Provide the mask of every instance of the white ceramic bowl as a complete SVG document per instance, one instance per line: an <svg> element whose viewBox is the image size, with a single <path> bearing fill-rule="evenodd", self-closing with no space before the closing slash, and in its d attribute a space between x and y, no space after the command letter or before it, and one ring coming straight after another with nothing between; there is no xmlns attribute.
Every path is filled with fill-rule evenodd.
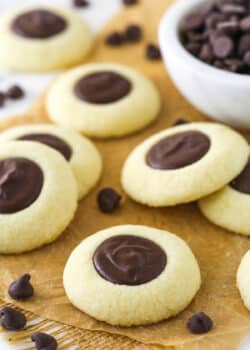
<svg viewBox="0 0 250 350"><path fill-rule="evenodd" d="M159 37L160 45L164 61L168 71L173 81L183 96L187 98L198 110L215 119L243 129L250 129L250 76L227 72L213 67L199 60L190 54L183 46L179 38L179 30L181 21L184 17L198 6L210 0L178 0L172 7L168 9L161 21L159 29Z"/></svg>

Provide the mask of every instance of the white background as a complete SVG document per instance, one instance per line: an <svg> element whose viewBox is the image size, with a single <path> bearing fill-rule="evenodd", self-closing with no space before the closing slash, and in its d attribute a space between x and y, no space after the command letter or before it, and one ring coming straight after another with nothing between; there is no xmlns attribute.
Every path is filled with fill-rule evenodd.
<svg viewBox="0 0 250 350"><path fill-rule="evenodd" d="M16 102L11 101L6 104L4 108L0 108L0 119L7 118L10 116L20 114L26 111L32 102L41 94L48 84L51 79L55 74L13 74L14 73L0 71L0 91L5 89L12 84L20 84L24 89L26 94L24 99L22 99ZM77 10L88 22L94 32L98 32L103 26L120 8L121 0L90 0L91 6L87 8ZM72 7L72 0L0 0L0 14L9 9L23 6L44 4L61 6ZM12 346L5 341L2 335L0 335L0 350L4 350L19 349L17 347ZM241 350L250 350L250 338L242 344Z"/></svg>

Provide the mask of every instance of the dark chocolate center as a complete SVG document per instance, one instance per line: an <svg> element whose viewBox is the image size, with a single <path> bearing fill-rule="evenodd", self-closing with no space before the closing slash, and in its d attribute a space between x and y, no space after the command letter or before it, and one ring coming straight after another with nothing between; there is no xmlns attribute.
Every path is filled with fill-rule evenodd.
<svg viewBox="0 0 250 350"><path fill-rule="evenodd" d="M37 133L39 134L27 134L18 138L18 140L33 141L37 142L42 143L52 148L53 148L62 154L67 161L69 161L71 157L72 153L72 149L71 148L65 141L58 137L54 135L42 133Z"/></svg>
<svg viewBox="0 0 250 350"><path fill-rule="evenodd" d="M74 91L76 96L81 100L86 101L90 103L103 104L111 103L119 100L128 95L132 87L131 82L124 77L119 74L115 72L109 71L101 71L84 76L75 84Z"/></svg>
<svg viewBox="0 0 250 350"><path fill-rule="evenodd" d="M200 160L208 151L210 147L210 141L208 137L204 134L198 131L187 131L185 132L179 133L165 138L153 146L149 151L146 158L147 164L151 167L155 169L165 170L178 169L192 164Z"/></svg>
<svg viewBox="0 0 250 350"><path fill-rule="evenodd" d="M11 27L12 31L19 35L27 38L36 39L45 39L53 36L58 34L63 31L67 27L67 23L64 18L50 11L41 9L38 9L26 12L16 17L13 21ZM45 60L46 58L40 58Z"/></svg>
<svg viewBox="0 0 250 350"><path fill-rule="evenodd" d="M246 166L239 176L233 180L230 184L231 187L236 190L242 193L246 194L250 194L250 160L249 160Z"/></svg>
<svg viewBox="0 0 250 350"><path fill-rule="evenodd" d="M24 209L30 206L38 197L42 189L43 183L43 172L37 164L30 160L23 158L8 158L0 161L0 214L15 213Z"/></svg>
<svg viewBox="0 0 250 350"><path fill-rule="evenodd" d="M152 241L141 237L130 235L121 235L112 237L104 241L96 250L93 256L93 261L95 268L101 277L115 284L126 285L140 285L151 281L159 276L164 269L167 263L167 258L165 253L160 246L159 246Z"/></svg>

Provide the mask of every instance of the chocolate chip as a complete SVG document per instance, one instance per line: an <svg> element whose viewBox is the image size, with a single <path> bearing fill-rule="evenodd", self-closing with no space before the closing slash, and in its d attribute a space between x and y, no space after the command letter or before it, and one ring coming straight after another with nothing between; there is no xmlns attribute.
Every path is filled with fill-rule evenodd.
<svg viewBox="0 0 250 350"><path fill-rule="evenodd" d="M35 341L36 349L39 350L56 350L57 348L57 342L55 338L48 334L39 332L36 332L31 335L31 339L34 343Z"/></svg>
<svg viewBox="0 0 250 350"><path fill-rule="evenodd" d="M116 210L119 205L120 202L122 197L121 196L115 189L111 188L103 188L98 194L97 199L98 205L100 210L104 213L110 213Z"/></svg>
<svg viewBox="0 0 250 350"><path fill-rule="evenodd" d="M240 25L241 30L244 32L250 32L250 16L249 16L245 17L245 18L241 20Z"/></svg>
<svg viewBox="0 0 250 350"><path fill-rule="evenodd" d="M172 125L173 126L177 126L185 124L189 123L188 122L187 120L180 118L176 120Z"/></svg>
<svg viewBox="0 0 250 350"><path fill-rule="evenodd" d="M146 57L150 60L157 60L161 59L161 53L159 47L158 47L155 45L151 43L146 46Z"/></svg>
<svg viewBox="0 0 250 350"><path fill-rule="evenodd" d="M199 57L202 61L209 63L212 62L212 61L214 57L212 49L210 44L204 44L201 49L201 51Z"/></svg>
<svg viewBox="0 0 250 350"><path fill-rule="evenodd" d="M245 65L243 64L245 63L238 59L228 59L224 60L224 63L227 67L229 71L234 72L241 72L244 68Z"/></svg>
<svg viewBox="0 0 250 350"><path fill-rule="evenodd" d="M214 66L219 69L226 69L226 67L224 63L222 62L224 61L219 60L215 60L214 62Z"/></svg>
<svg viewBox="0 0 250 350"><path fill-rule="evenodd" d="M239 42L238 51L238 53L242 58L246 52L250 50L250 34L246 34L242 36Z"/></svg>
<svg viewBox="0 0 250 350"><path fill-rule="evenodd" d="M0 323L3 328L9 330L20 330L24 328L26 324L27 321L25 315L22 313L12 308L8 307L5 307L0 310Z"/></svg>
<svg viewBox="0 0 250 350"><path fill-rule="evenodd" d="M204 35L202 34L191 31L187 33L188 40L192 42L203 42L204 40Z"/></svg>
<svg viewBox="0 0 250 350"><path fill-rule="evenodd" d="M15 281L10 284L8 291L9 295L14 299L19 300L25 300L33 296L34 292L33 288L30 282L30 280L31 276L28 274L24 274Z"/></svg>
<svg viewBox="0 0 250 350"><path fill-rule="evenodd" d="M186 49L192 54L196 56L198 56L201 50L201 45L198 43L192 42L188 44L187 43Z"/></svg>
<svg viewBox="0 0 250 350"><path fill-rule="evenodd" d="M214 10L216 10L216 4L212 2L207 2L209 3L205 3L203 7L199 9L199 14L203 16L203 18L207 16L211 13L213 13Z"/></svg>
<svg viewBox="0 0 250 350"><path fill-rule="evenodd" d="M210 14L205 20L205 27L209 29L215 29L217 25L220 21L224 21L225 20L225 16L223 14L215 12L215 13Z"/></svg>
<svg viewBox="0 0 250 350"><path fill-rule="evenodd" d="M122 0L122 3L126 6L134 5L138 3L138 0Z"/></svg>
<svg viewBox="0 0 250 350"><path fill-rule="evenodd" d="M141 40L142 36L142 30L140 26L136 25L130 25L126 28L125 33L125 40L127 40L129 42L137 42Z"/></svg>
<svg viewBox="0 0 250 350"><path fill-rule="evenodd" d="M245 2L246 9L249 14L250 12L250 4L248 0Z"/></svg>
<svg viewBox="0 0 250 350"><path fill-rule="evenodd" d="M221 35L222 34L217 31L213 30L208 30L206 33L207 39L208 37L208 42L212 45L216 39L220 37Z"/></svg>
<svg viewBox="0 0 250 350"><path fill-rule="evenodd" d="M76 7L80 7L78 8L83 7L88 7L90 5L88 1L84 0L73 0L73 5Z"/></svg>
<svg viewBox="0 0 250 350"><path fill-rule="evenodd" d="M245 9L244 6L239 5L235 4L221 4L220 7L221 12L227 14L237 14L241 15L245 13Z"/></svg>
<svg viewBox="0 0 250 350"><path fill-rule="evenodd" d="M245 54L243 59L245 64L250 67L250 51L247 51Z"/></svg>
<svg viewBox="0 0 250 350"><path fill-rule="evenodd" d="M116 32L112 32L114 33L109 34L106 39L106 44L112 46L121 46L124 42L124 37L122 33Z"/></svg>
<svg viewBox="0 0 250 350"><path fill-rule="evenodd" d="M6 95L9 99L19 99L23 97L24 96L24 92L22 88L21 87L17 85L14 85L12 86L7 90Z"/></svg>
<svg viewBox="0 0 250 350"><path fill-rule="evenodd" d="M6 97L4 93L0 92L0 107L3 107L5 103Z"/></svg>
<svg viewBox="0 0 250 350"><path fill-rule="evenodd" d="M199 13L193 13L189 15L185 18L185 19L182 24L182 29L187 31L192 30L196 30L201 28L203 24L203 16Z"/></svg>
<svg viewBox="0 0 250 350"><path fill-rule="evenodd" d="M234 46L233 42L231 38L227 36L221 36L213 40L212 46L214 55L218 58L226 58L230 56L233 52L234 48Z"/></svg>
<svg viewBox="0 0 250 350"><path fill-rule="evenodd" d="M217 24L217 29L219 33L230 35L234 35L235 34L239 31L240 27L239 22L235 21L224 21L226 22L221 22Z"/></svg>
<svg viewBox="0 0 250 350"><path fill-rule="evenodd" d="M209 332L213 327L213 322L210 317L203 312L199 312L195 314L188 320L187 325L187 326L191 333L196 334L201 334Z"/></svg>

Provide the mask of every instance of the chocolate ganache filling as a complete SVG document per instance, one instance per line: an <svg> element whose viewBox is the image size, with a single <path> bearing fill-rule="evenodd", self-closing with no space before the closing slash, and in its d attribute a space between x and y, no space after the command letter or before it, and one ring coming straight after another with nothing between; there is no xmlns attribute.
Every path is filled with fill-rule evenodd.
<svg viewBox="0 0 250 350"><path fill-rule="evenodd" d="M50 11L42 9L37 9L30 11L26 12L16 17L13 21L11 27L12 31L18 35L21 36L32 39L46 39L56 35L63 31L67 26L66 20L62 17Z"/></svg>
<svg viewBox="0 0 250 350"><path fill-rule="evenodd" d="M39 134L27 134L20 137L17 140L33 141L41 143L46 145L56 150L63 155L68 162L71 158L72 154L72 150L70 146L63 140L55 135L42 133L37 133Z"/></svg>
<svg viewBox="0 0 250 350"><path fill-rule="evenodd" d="M89 74L80 79L76 84L74 88L75 95L80 99L89 103L104 104L115 102L121 99L129 94L131 90L132 86L131 82L121 75L115 72L109 71L101 71Z"/></svg>
<svg viewBox="0 0 250 350"><path fill-rule="evenodd" d="M250 158L246 166L239 176L233 180L230 184L231 187L237 191L246 194L250 194Z"/></svg>
<svg viewBox="0 0 250 350"><path fill-rule="evenodd" d="M28 159L24 158L8 158L0 161L0 213L5 214L15 213L24 209L30 206L38 197L42 189L43 183L43 175L42 171L38 165L32 161Z"/></svg>
<svg viewBox="0 0 250 350"><path fill-rule="evenodd" d="M208 151L210 147L210 141L208 137L204 134L198 131L187 131L172 135L167 137L155 144L149 151L146 157L147 164L151 167L155 169L164 170L170 170L182 168L186 166L190 165L200 160Z"/></svg>
<svg viewBox="0 0 250 350"><path fill-rule="evenodd" d="M112 237L104 241L96 250L93 256L93 262L96 270L102 278L115 284L137 286L149 282L158 277L162 272L164 270L167 263L167 257L163 249L151 240L137 236L129 235L121 235Z"/></svg>

